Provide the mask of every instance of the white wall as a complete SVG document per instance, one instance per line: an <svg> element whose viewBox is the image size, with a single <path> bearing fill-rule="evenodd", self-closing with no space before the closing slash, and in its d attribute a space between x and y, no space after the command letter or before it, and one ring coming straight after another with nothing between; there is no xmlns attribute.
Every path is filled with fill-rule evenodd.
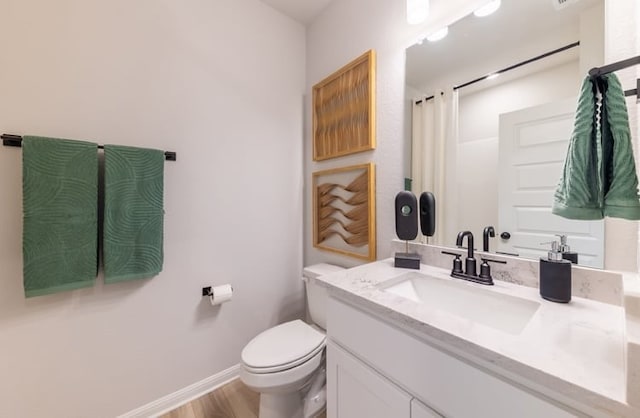
<svg viewBox="0 0 640 418"><path fill-rule="evenodd" d="M154 279L103 286L101 276L93 288L24 300L22 286L21 219L21 150L14 148L0 148L0 417L113 417L238 364L241 349L257 332L302 313L302 174L303 98L305 86L305 28L256 0L117 1L89 2L80 0L0 0L0 132L55 136L176 150L178 161L165 163L165 270ZM201 286L231 282L235 290L233 301L216 309L201 298Z"/></svg>
<svg viewBox="0 0 640 418"><path fill-rule="evenodd" d="M403 157L406 148L405 119L405 108L408 104L404 97L405 48L418 39L419 35L452 22L468 14L484 0L432 0L429 20L423 25L416 27L407 25L405 17L405 0L334 0L307 29L307 109L311 109L310 102L312 86L367 50L374 48L377 53L377 148L372 151L319 162L312 162L311 135L311 110L306 110L305 147L305 178L307 186L305 192L305 264L324 261L346 266L361 264L359 260L316 249L312 244L311 191L311 173L315 171L372 161L376 164L377 176L376 204L377 216L377 254L379 259L392 256L390 242L396 237L394 227L394 199L397 192L404 189L403 179L408 169L405 165Z"/></svg>

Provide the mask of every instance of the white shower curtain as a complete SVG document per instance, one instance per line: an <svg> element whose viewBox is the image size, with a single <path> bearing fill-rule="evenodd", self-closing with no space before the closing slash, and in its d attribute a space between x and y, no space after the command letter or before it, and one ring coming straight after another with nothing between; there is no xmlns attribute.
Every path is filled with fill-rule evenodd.
<svg viewBox="0 0 640 418"><path fill-rule="evenodd" d="M455 231L457 214L456 159L458 139L458 93L451 88L444 91L436 91L433 99L416 104L413 100L412 129L412 190L417 197L424 191L429 191L434 194L436 202L436 226L434 236L428 243L442 245L446 243L451 244L459 231ZM420 233L419 239L425 241Z"/></svg>

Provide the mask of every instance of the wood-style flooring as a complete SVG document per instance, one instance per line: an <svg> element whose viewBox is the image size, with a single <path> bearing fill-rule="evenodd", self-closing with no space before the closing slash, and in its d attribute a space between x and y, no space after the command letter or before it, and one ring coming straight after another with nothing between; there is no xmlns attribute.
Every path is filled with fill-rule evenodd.
<svg viewBox="0 0 640 418"><path fill-rule="evenodd" d="M238 378L212 392L194 400L160 417L161 418L258 418L259 402L259 394L248 389ZM318 418L326 418L324 411Z"/></svg>

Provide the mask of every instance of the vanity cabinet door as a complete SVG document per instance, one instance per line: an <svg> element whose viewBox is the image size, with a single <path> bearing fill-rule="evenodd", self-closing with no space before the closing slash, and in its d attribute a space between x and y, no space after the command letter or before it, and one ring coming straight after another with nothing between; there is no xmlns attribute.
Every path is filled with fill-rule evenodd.
<svg viewBox="0 0 640 418"><path fill-rule="evenodd" d="M377 373L352 355L329 340L327 347L327 418L359 418L363 417L372 418L411 418L411 396Z"/></svg>
<svg viewBox="0 0 640 418"><path fill-rule="evenodd" d="M414 398L411 403L411 418L442 418L442 416L434 411L430 408L422 403L418 400Z"/></svg>

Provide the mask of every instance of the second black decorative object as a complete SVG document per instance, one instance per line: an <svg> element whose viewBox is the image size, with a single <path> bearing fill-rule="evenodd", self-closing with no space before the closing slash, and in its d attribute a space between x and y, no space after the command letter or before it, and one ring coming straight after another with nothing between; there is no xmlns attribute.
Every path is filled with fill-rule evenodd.
<svg viewBox="0 0 640 418"><path fill-rule="evenodd" d="M415 195L408 191L401 191L396 195L395 202L395 219L396 233L399 238L406 241L406 252L395 254L394 266L403 268L420 269L420 256L415 253L409 253L408 248L408 241L416 238L418 233L418 203Z"/></svg>
<svg viewBox="0 0 640 418"><path fill-rule="evenodd" d="M429 237L433 236L435 232L436 220L436 212L435 204L436 204L434 195L430 192L423 192L420 196L420 223L421 231L423 235Z"/></svg>

